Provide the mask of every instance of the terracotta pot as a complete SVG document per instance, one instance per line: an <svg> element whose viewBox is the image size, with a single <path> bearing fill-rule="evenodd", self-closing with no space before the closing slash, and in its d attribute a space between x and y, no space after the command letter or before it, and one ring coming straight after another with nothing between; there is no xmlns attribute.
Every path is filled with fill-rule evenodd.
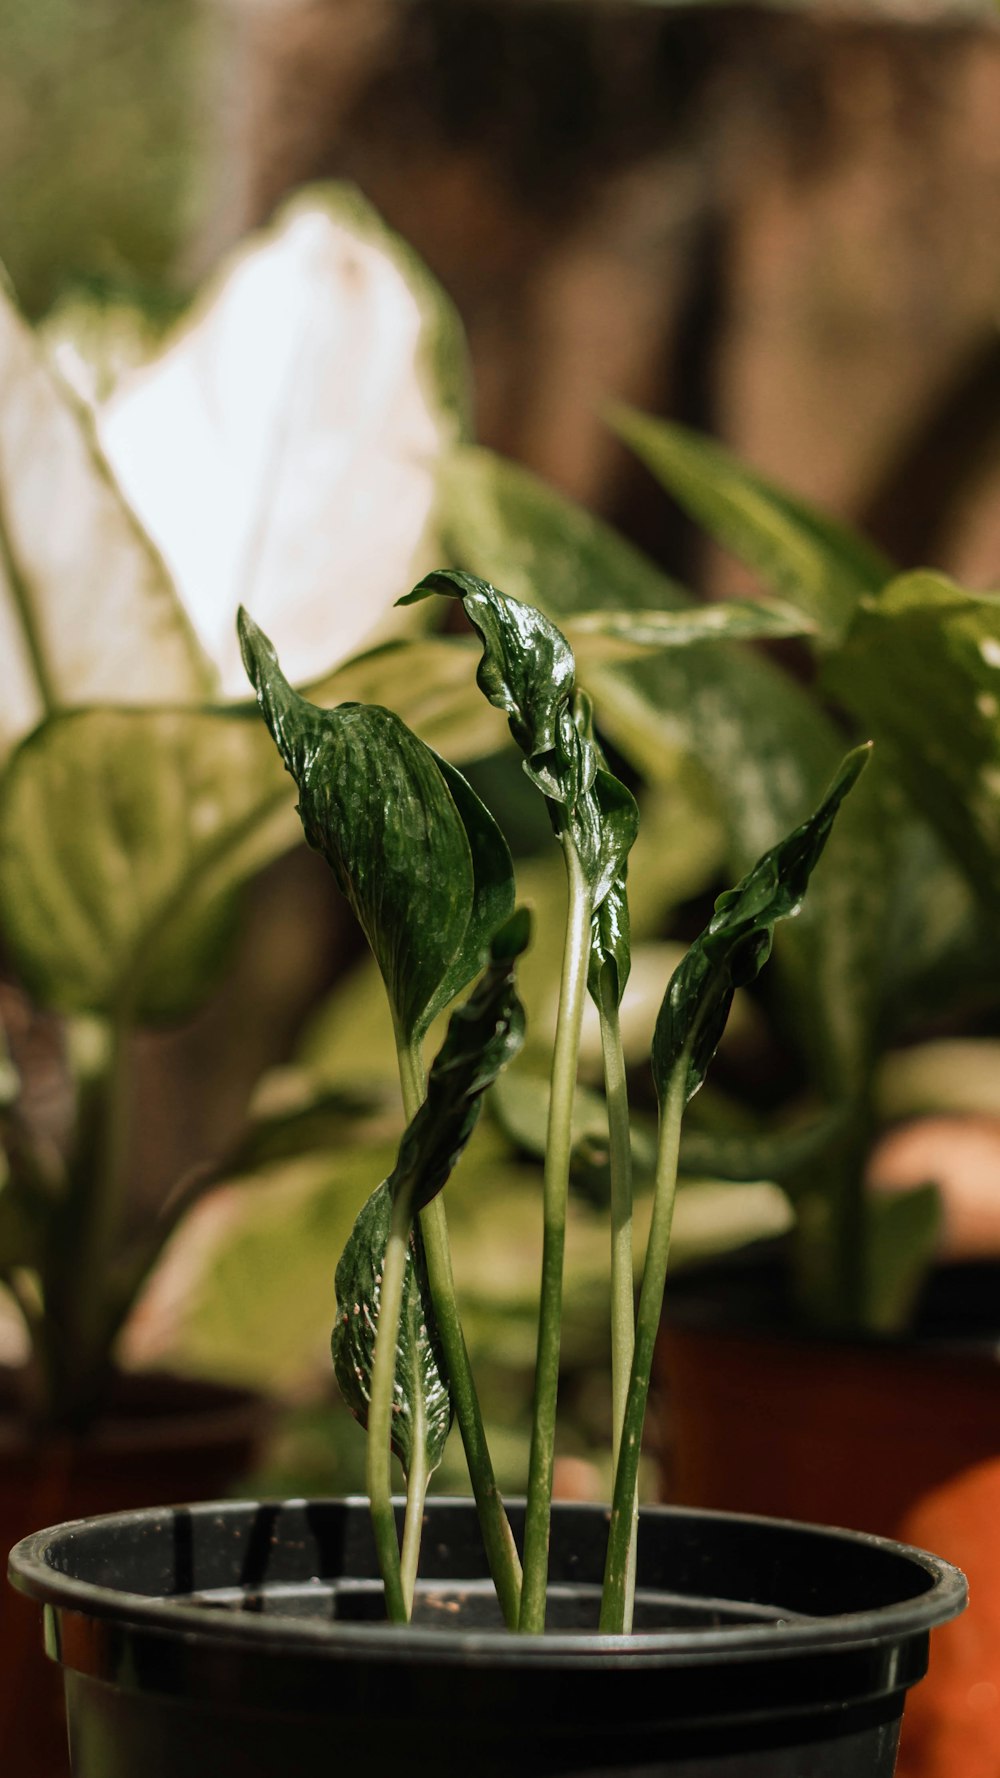
<svg viewBox="0 0 1000 1778"><path fill-rule="evenodd" d="M260 1398L234 1389L157 1374L122 1377L116 1385L108 1415L83 1439L34 1439L12 1410L16 1395L12 1374L0 1372L0 1548L6 1550L26 1534L58 1519L76 1518L200 1494L224 1496L253 1463L267 1424L267 1406ZM0 1590L0 1742L2 1769L19 1778L64 1778L69 1769L60 1677L39 1646L36 1612L7 1587Z"/></svg>
<svg viewBox="0 0 1000 1778"><path fill-rule="evenodd" d="M1000 1365L995 1342L957 1337L951 1321L947 1337L852 1342L798 1337L721 1317L719 1296L698 1298L686 1286L679 1290L661 1342L658 1371L667 1391L669 1429L665 1497L678 1504L822 1521L931 1547L968 1573L972 1603L965 1617L933 1635L930 1677L912 1694L901 1746L897 1778L996 1778L1000 1768Z"/></svg>

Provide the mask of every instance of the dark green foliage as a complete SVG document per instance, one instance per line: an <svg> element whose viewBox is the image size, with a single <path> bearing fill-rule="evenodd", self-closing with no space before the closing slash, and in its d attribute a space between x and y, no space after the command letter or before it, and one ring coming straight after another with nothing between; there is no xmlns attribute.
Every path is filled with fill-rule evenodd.
<svg viewBox="0 0 1000 1778"><path fill-rule="evenodd" d="M325 857L362 927L384 977L399 1040L410 1045L423 1035L433 1018L482 966L492 933L513 910L514 888L510 855L499 829L462 776L421 742L395 714L377 705L346 703L326 712L292 689L282 674L272 646L243 611L239 628L245 661L267 724L299 791L299 811L309 843Z"/></svg>
<svg viewBox="0 0 1000 1778"><path fill-rule="evenodd" d="M817 812L764 855L738 885L718 898L711 923L692 945L670 980L655 1028L652 1055L654 1082L662 1103L675 1067L686 1054L688 1070L687 1099L694 1095L702 1083L723 1032L735 989L752 981L769 957L776 921L798 913L810 876L828 839L837 811L867 762L870 749L865 746L848 753Z"/></svg>

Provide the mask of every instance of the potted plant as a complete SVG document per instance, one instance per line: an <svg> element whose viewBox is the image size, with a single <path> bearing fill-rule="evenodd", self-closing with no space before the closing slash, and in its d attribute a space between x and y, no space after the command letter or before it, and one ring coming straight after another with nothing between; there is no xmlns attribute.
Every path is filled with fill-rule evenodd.
<svg viewBox="0 0 1000 1778"><path fill-rule="evenodd" d="M668 490L774 602L797 641L772 659L739 641L740 601L721 600L703 615L720 640L692 631L685 649L639 655L639 642L683 630L683 592L622 539L512 465L478 449L458 453L447 466L443 506L452 558L474 571L490 564L516 594L534 585L582 649L592 649L588 674L614 747L649 780L679 783L694 760L703 796L720 811L731 867L740 870L784 819L788 798L814 794L843 741L871 732L878 742L874 764L844 812L801 920L779 932L767 999L758 1004L753 1047L728 1070L724 1090L693 1115L682 1165L773 1178L786 1190L796 1218L787 1238L674 1283L662 1358L672 1445L663 1488L688 1504L794 1513L933 1542L981 1578L972 1614L937 1638L938 1664L912 1715L922 1737L906 1769L924 1777L995 1762L1000 1726L994 1704L1000 1631L992 1616L992 1523L997 1453L990 1405L995 1391L995 1262L940 1264L957 1233L952 1199L944 1222L935 1177L946 1123L931 1126L937 1146L899 1192L873 1189L886 1120L949 1114L957 1149L963 1114L994 1112L995 1047L988 1035L998 987L996 795L1000 621L995 595L964 590L936 572L901 574L864 540L752 472L715 443L645 416L618 411L613 423ZM510 1084L506 1122L522 1146L537 1147L524 1085ZM772 1058L764 1089L747 1067L763 1052ZM928 1400L938 1401L936 1437L926 1435Z"/></svg>
<svg viewBox="0 0 1000 1778"><path fill-rule="evenodd" d="M414 1769L502 1771L624 1773L656 1766L680 1774L893 1772L902 1691L922 1670L928 1627L961 1609L962 1578L932 1557L869 1539L775 1523L637 1509L637 1464L670 1242L682 1117L717 1049L735 991L766 963L776 922L797 913L842 804L867 763L867 746L847 754L817 807L727 891L666 985L651 1051L660 1110L653 1211L637 1311L633 1314L630 1131L618 1016L630 969L626 868L639 823L633 795L607 764L566 637L538 611L468 574L440 571L420 582L406 603L442 594L460 601L483 646L477 681L504 714L561 848L568 887L542 1208L544 1235L531 1458L524 1509L508 1510L497 1490L462 1331L441 1193L474 1128L483 1097L522 1040L515 970L531 934L501 830L465 779L383 706L348 701L324 711L291 687L265 635L242 613L241 644L267 725L296 784L306 838L327 859L373 950L386 986L407 1122L391 1173L363 1204L337 1269L333 1356L340 1387L367 1428L368 1503L302 1502L166 1509L70 1525L29 1537L11 1556L13 1581L49 1606L66 1675L75 1772L212 1771L220 1758L259 1774L307 1770L335 1744L342 1759L361 1758L376 1731L387 1762L405 1758ZM612 1186L610 1225L615 1483L610 1509L552 1508L551 1492L573 1099L582 1012L588 990L600 1010L609 1097ZM475 1505L425 1499L454 1413L466 1452ZM425 1074L424 1044L431 1022L478 976ZM391 1496L393 1450L405 1472L405 1500Z"/></svg>

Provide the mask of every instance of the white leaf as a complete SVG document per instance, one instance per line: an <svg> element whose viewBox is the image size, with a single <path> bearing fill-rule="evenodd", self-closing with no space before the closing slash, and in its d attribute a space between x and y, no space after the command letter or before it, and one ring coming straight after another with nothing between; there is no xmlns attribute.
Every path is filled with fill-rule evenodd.
<svg viewBox="0 0 1000 1778"><path fill-rule="evenodd" d="M0 758L50 710L90 703L185 702L202 696L209 682L208 671L163 566L118 493L96 446L91 422L46 363L12 301L0 289Z"/></svg>
<svg viewBox="0 0 1000 1778"><path fill-rule="evenodd" d="M242 601L270 635L292 680L311 681L384 631L393 603L436 560L431 523L437 458L461 434L461 416L446 383L463 366L458 324L439 290L354 193L326 188L299 198L236 255L157 360L124 381L98 418L103 445L132 504L163 553L200 637L219 667L227 696L248 693L235 635L235 608Z"/></svg>

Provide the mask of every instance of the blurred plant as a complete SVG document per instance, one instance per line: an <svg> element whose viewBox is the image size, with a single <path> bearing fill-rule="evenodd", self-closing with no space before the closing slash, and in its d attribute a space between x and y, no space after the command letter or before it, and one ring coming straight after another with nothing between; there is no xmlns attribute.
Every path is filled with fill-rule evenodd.
<svg viewBox="0 0 1000 1778"><path fill-rule="evenodd" d="M799 1312L829 1326L890 1328L904 1322L935 1247L941 1211L933 1185L885 1196L865 1190L865 1171L899 1042L995 1001L1000 982L996 913L1000 873L1000 596L963 590L934 572L899 575L867 542L752 473L715 444L672 425L619 409L611 417L620 435L720 547L749 567L771 599L710 603L692 618L689 596L610 529L557 496L523 470L480 449L460 449L444 465L441 502L443 531L452 559L473 572L490 572L514 595L534 598L564 625L600 706L604 734L648 783L673 787L695 768L723 827L728 867L742 871L823 784L850 733L877 738L876 763L843 812L822 875L800 919L780 932L767 1009L777 1075L768 1088L775 1110L717 1091L705 1103L681 1163L723 1176L779 1179L794 1206L793 1272ZM800 636L802 672L792 672L743 640L749 622L759 635ZM537 1153L528 1083L503 1090L511 1131Z"/></svg>
<svg viewBox="0 0 1000 1778"><path fill-rule="evenodd" d="M441 640L387 643L345 663L345 656L378 633L399 580L427 562L435 457L463 431L464 359L460 327L441 293L354 193L324 187L298 200L233 260L179 332L145 368L125 376L93 415L74 399L9 300L0 301L0 671L0 927L6 965L35 1006L59 1017L68 1103L50 1116L25 1078L15 1017L2 1076L3 1173L0 1177L0 1278L20 1305L34 1352L25 1380L33 1411L59 1425L81 1426L100 1404L115 1339L179 1214L214 1181L265 1164L285 1115L252 1132L239 1152L181 1187L151 1226L135 1229L129 1207L133 1037L140 1026L187 1017L208 995L225 961L243 886L298 836L287 779L247 705L223 701L232 690L223 640L241 596L289 638L296 673L322 698L392 695L419 729L476 742L482 719L466 690L468 648ZM362 570L359 533L377 532L385 579ZM65 365L70 344L64 328L53 345ZM126 499L111 470L115 462L128 484Z"/></svg>

